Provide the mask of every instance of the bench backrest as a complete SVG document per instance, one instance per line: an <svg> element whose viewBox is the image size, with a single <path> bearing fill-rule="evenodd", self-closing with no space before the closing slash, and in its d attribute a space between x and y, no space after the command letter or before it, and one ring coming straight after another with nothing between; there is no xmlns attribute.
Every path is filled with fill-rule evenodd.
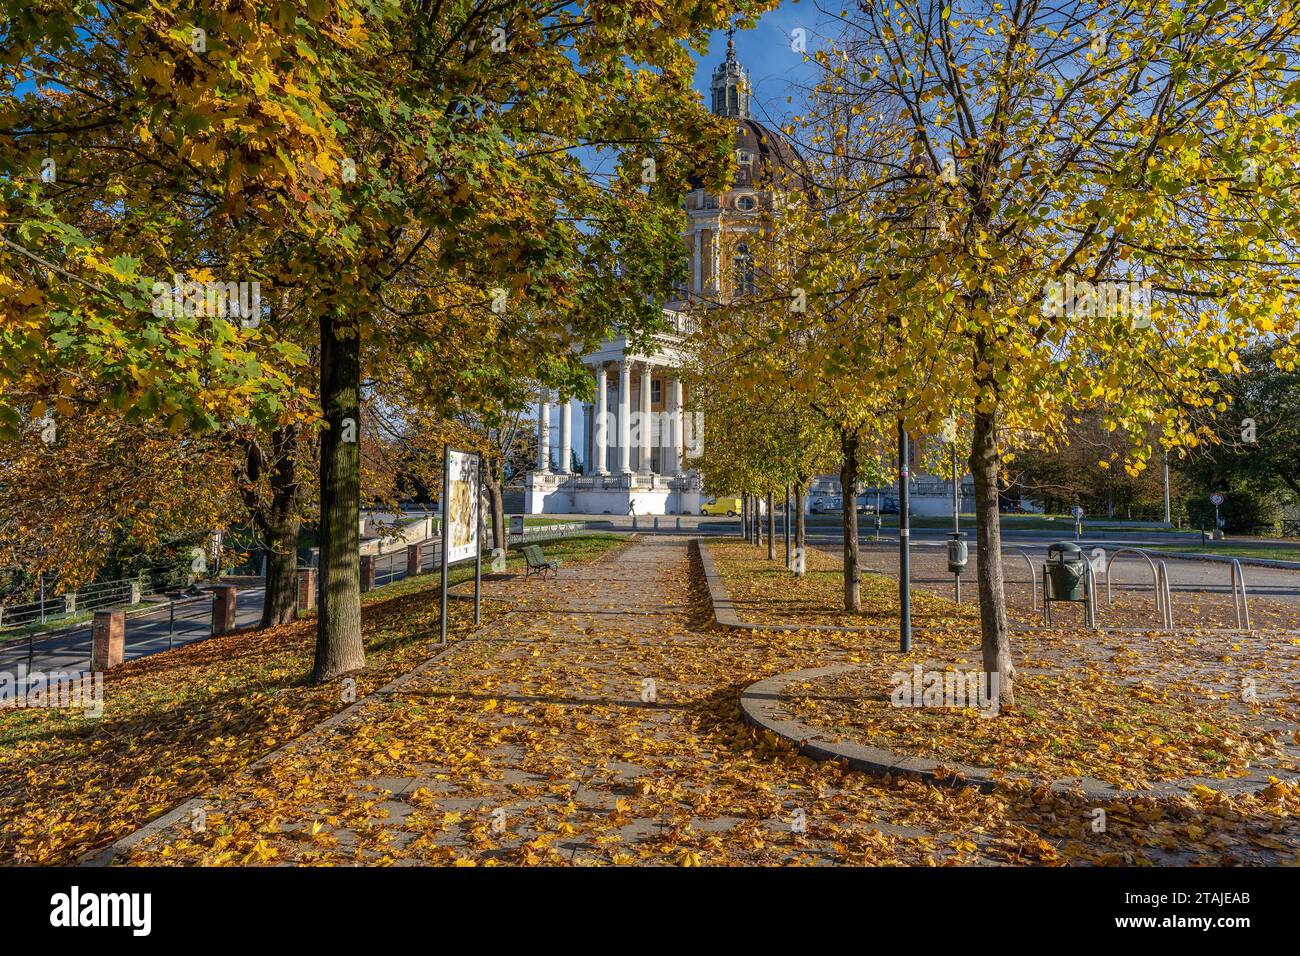
<svg viewBox="0 0 1300 956"><path fill-rule="evenodd" d="M537 565L545 562L540 547L536 545L527 545L522 549L528 565Z"/></svg>

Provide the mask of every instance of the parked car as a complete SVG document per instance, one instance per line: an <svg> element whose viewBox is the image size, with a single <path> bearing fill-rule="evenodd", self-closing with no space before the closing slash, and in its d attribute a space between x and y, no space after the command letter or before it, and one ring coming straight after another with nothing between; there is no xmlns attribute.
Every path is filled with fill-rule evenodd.
<svg viewBox="0 0 1300 956"><path fill-rule="evenodd" d="M837 496L820 496L813 499L810 505L810 513L815 515L826 513L833 513L841 511L843 507L842 497Z"/></svg>
<svg viewBox="0 0 1300 956"><path fill-rule="evenodd" d="M856 498L856 509L859 514L875 514L876 506L874 499L874 494L863 493Z"/></svg>
<svg viewBox="0 0 1300 956"><path fill-rule="evenodd" d="M709 498L701 507L700 511L701 515L725 515L732 518L741 512L741 501L739 497Z"/></svg>
<svg viewBox="0 0 1300 956"><path fill-rule="evenodd" d="M899 514L899 507L897 499L893 498L883 498L881 505L881 514Z"/></svg>

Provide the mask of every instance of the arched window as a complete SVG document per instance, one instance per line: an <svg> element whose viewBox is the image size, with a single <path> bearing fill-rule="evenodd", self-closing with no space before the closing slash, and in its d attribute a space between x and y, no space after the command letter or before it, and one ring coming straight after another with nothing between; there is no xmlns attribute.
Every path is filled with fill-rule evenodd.
<svg viewBox="0 0 1300 956"><path fill-rule="evenodd" d="M757 291L753 257L747 244L742 242L737 245L733 261L734 269L734 277L733 286L736 296L755 295Z"/></svg>

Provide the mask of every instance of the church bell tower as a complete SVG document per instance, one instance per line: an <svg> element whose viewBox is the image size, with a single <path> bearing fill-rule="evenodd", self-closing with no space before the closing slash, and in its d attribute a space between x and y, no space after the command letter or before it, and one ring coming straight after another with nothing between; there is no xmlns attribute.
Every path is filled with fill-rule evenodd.
<svg viewBox="0 0 1300 956"><path fill-rule="evenodd" d="M712 111L715 115L732 118L750 118L749 102L750 88L748 75L737 60L734 41L734 29L728 31L728 42L726 58L713 72L711 84L712 102Z"/></svg>

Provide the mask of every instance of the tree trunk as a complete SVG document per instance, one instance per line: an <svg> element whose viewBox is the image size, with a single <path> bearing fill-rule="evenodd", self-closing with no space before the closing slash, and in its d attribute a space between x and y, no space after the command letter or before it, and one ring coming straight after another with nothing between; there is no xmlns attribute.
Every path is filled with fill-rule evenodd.
<svg viewBox="0 0 1300 956"><path fill-rule="evenodd" d="M998 697L1000 706L1014 706L1014 669L1010 653L1008 620L1006 614L1001 550L997 479L999 462L996 413L976 411L974 418L972 451L969 463L974 482L977 527L976 540L977 573L981 623L983 669L986 675L998 674Z"/></svg>
<svg viewBox="0 0 1300 956"><path fill-rule="evenodd" d="M295 621L297 614L297 546L301 522L295 513L282 516L271 534L267 535L266 575L264 602L259 626L264 628Z"/></svg>
<svg viewBox="0 0 1300 956"><path fill-rule="evenodd" d="M484 464L484 484L488 494L490 519L493 535L493 547L501 549L503 554L508 550L507 535L505 524L503 482L501 472L489 465L486 458Z"/></svg>
<svg viewBox="0 0 1300 956"><path fill-rule="evenodd" d="M859 467L860 436L856 430L840 429L842 459L840 476L842 507L844 605L846 612L859 612L861 608L861 567L856 510L854 506L857 476Z"/></svg>
<svg viewBox="0 0 1300 956"><path fill-rule="evenodd" d="M776 559L775 541L775 510L774 508L775 500L773 492L769 491L767 498L767 527L768 549L768 560L773 561Z"/></svg>
<svg viewBox="0 0 1300 956"><path fill-rule="evenodd" d="M756 494L752 496L755 529L754 542L757 547L761 547L764 543L763 538L762 516L761 505L761 497Z"/></svg>
<svg viewBox="0 0 1300 956"><path fill-rule="evenodd" d="M291 622L297 618L297 546L301 521L300 512L301 485L296 470L301 435L298 425L279 426L271 433L269 457L257 435L245 439L243 470L237 477L242 498L265 550L266 572L264 601L259 626L263 628ZM264 476L267 480L265 489L261 482Z"/></svg>
<svg viewBox="0 0 1300 956"><path fill-rule="evenodd" d="M796 577L803 577L806 572L807 554L805 547L805 516L804 511L805 481L801 479L795 483L795 512L794 545L797 553L804 556L803 562L797 563Z"/></svg>
<svg viewBox="0 0 1300 956"><path fill-rule="evenodd" d="M359 566L360 428L360 340L356 324L327 313L320 320L321 348L321 404L326 426L320 441L320 555L317 642L312 680L319 683L364 667L365 659L361 627Z"/></svg>

